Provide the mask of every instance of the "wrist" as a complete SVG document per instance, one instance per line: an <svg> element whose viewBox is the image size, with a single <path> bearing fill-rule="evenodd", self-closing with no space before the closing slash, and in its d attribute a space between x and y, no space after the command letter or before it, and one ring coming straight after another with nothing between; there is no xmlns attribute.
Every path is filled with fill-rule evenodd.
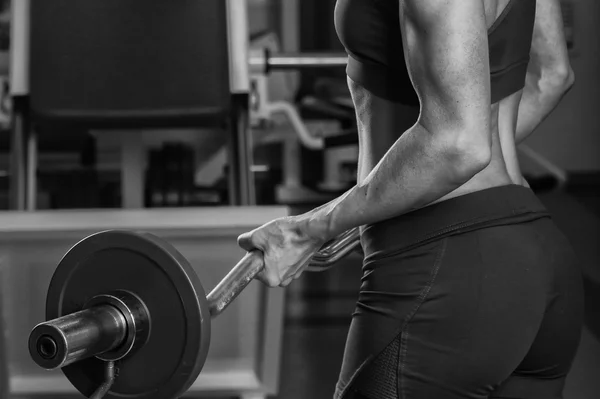
<svg viewBox="0 0 600 399"><path fill-rule="evenodd" d="M300 229L303 235L319 244L323 244L335 237L331 230L331 223L329 215L321 209L317 208L304 214L297 216Z"/></svg>

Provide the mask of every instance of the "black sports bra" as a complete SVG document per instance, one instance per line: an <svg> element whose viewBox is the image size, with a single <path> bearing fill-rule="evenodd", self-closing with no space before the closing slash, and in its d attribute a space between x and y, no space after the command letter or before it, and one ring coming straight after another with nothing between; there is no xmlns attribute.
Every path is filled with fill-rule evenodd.
<svg viewBox="0 0 600 399"><path fill-rule="evenodd" d="M335 24L339 39L346 49L349 58L346 72L350 78L376 95L395 102L418 106L419 102L409 77L405 62L400 28L398 0L337 0L335 14ZM524 88L532 38L536 8L536 0L511 0L503 12L488 31L492 104Z"/></svg>

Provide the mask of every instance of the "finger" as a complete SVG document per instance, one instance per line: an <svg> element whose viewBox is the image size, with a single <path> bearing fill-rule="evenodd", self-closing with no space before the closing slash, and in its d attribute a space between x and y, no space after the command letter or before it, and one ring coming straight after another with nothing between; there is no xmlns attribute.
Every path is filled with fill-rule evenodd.
<svg viewBox="0 0 600 399"><path fill-rule="evenodd" d="M301 277L304 272L305 271L306 271L308 267L310 262L306 262L295 274L293 277L295 279L297 279Z"/></svg>
<svg viewBox="0 0 600 399"><path fill-rule="evenodd" d="M260 281L264 284L269 287L276 287L280 285L280 280L278 279L271 273L265 268L264 268L256 275L255 279Z"/></svg>
<svg viewBox="0 0 600 399"><path fill-rule="evenodd" d="M281 287L287 287L295 278L296 277L291 277L287 279L280 284Z"/></svg>

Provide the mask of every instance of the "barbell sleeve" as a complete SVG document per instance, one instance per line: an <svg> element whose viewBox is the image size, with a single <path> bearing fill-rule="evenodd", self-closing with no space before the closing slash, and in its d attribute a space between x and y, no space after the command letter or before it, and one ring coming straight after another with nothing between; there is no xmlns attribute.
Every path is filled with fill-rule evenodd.
<svg viewBox="0 0 600 399"><path fill-rule="evenodd" d="M98 355L111 350L122 344L126 337L127 325L125 317L117 308L110 305L103 305L93 307L60 317L37 325L30 334L29 341L29 351L32 358L38 365L45 369L50 370L61 368L81 360Z"/></svg>

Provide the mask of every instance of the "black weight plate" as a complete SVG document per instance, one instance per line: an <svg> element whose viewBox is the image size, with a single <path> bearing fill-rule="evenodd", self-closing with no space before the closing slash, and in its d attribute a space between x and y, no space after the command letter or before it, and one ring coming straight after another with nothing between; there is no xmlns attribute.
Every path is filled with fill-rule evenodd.
<svg viewBox="0 0 600 399"><path fill-rule="evenodd" d="M52 278L47 297L46 316L48 320L81 310L85 303L96 295L117 290L127 290L137 295L147 307L150 315L150 334L145 345L117 362L118 375L106 398L157 399L177 398L186 391L196 379L205 362L210 342L210 315L205 293L198 277L187 261L172 245L151 234L125 231L106 231L89 236L72 247L60 262ZM62 371L71 383L88 398L103 382L105 363L99 359L91 358L64 367Z"/></svg>

